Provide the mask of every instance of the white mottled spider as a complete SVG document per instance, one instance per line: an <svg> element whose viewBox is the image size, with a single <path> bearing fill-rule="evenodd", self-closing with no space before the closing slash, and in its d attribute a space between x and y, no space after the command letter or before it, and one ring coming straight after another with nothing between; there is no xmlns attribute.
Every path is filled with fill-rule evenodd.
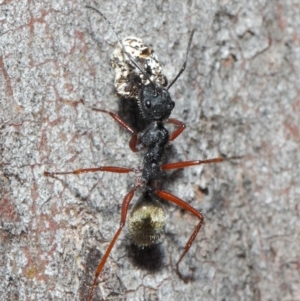
<svg viewBox="0 0 300 301"><path fill-rule="evenodd" d="M139 100L139 90L136 83L140 83L142 85L149 85L149 79L161 87L166 87L168 83L166 76L162 73L162 67L153 49L139 38L133 37L128 37L122 40L123 46L119 43L112 56L111 60L111 64L115 71L116 72L115 83L116 92L119 97L132 98ZM132 59L140 65L147 74L148 77L132 63ZM130 59L125 52L125 51L133 57Z"/></svg>

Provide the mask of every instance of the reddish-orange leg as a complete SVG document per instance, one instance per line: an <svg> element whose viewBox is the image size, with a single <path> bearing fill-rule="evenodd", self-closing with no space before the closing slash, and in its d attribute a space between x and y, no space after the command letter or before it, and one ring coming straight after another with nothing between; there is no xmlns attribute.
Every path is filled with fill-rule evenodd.
<svg viewBox="0 0 300 301"><path fill-rule="evenodd" d="M111 251L125 224L129 205L133 197L135 192L138 188L138 186L136 186L127 194L123 200L120 224L119 228L115 234L113 239L110 243L108 248L107 249L98 266L95 274L94 279L90 293L87 301L91 301L93 296L94 290L97 283L97 280L104 266Z"/></svg>
<svg viewBox="0 0 300 301"><path fill-rule="evenodd" d="M178 275L183 281L187 282L189 280L179 272L179 264L190 248L194 241L203 224L204 217L201 213L184 201L168 192L160 190L156 190L155 193L160 197L165 200L172 202L194 215L199 219L199 223L197 225L188 241L182 254L176 264L176 270ZM167 170L187 167L197 165L222 162L225 159L221 158L211 158L213 159L199 160L187 161L171 163L168 163L161 166L161 170Z"/></svg>
<svg viewBox="0 0 300 301"><path fill-rule="evenodd" d="M204 218L204 217L201 212L198 211L187 203L181 199L175 196L168 192L161 190L156 190L155 193L161 198L167 201L174 203L180 207L186 210L197 217L199 220L199 222L195 228L191 236L186 244L184 251L180 257L176 264L176 269L177 273L182 280L186 282L187 282L187 278L183 277L181 273L179 271L179 264L190 248L194 241L203 224Z"/></svg>
<svg viewBox="0 0 300 301"><path fill-rule="evenodd" d="M178 128L173 132L172 132L170 136L169 141L172 141L176 139L183 131L186 127L185 123L183 123L183 122L173 118L169 118L169 119L165 121L167 122L179 127L180 128Z"/></svg>
<svg viewBox="0 0 300 301"><path fill-rule="evenodd" d="M72 170L74 171L62 172L52 172L44 171L44 175L47 176L61 175L72 174L78 174L92 172L96 172L101 171L117 173L127 173L135 171L135 169L133 168L127 168L112 166L103 166L101 167L91 168Z"/></svg>
<svg viewBox="0 0 300 301"><path fill-rule="evenodd" d="M131 133L132 135L131 139L129 143L130 148L133 152L137 152L138 151L137 146L137 133L120 117L116 114L106 110L93 108L95 109L92 110L108 114L109 115L120 125L125 129Z"/></svg>
<svg viewBox="0 0 300 301"><path fill-rule="evenodd" d="M202 160L198 160L186 161L170 163L165 164L161 166L161 170L168 170L182 168L198 165L204 164L217 163L227 160L229 160L219 157L217 158L208 159Z"/></svg>
<svg viewBox="0 0 300 301"><path fill-rule="evenodd" d="M161 170L168 170L182 168L199 165L203 164L218 163L231 160L240 159L244 157L240 156L234 156L232 157L222 158L220 157L202 160L195 160L178 162L170 163L163 164L161 167Z"/></svg>
<svg viewBox="0 0 300 301"><path fill-rule="evenodd" d="M94 111L105 113L109 115L121 126L132 134L132 137L129 143L130 148L133 152L137 152L138 151L137 146L138 139L137 138L137 133L119 116L116 113L102 109L99 109L93 108ZM183 131L186 127L186 125L182 122L178 120L173 118L170 118L165 121L179 127L178 129L171 133L170 138L169 140L172 141L176 139Z"/></svg>
<svg viewBox="0 0 300 301"><path fill-rule="evenodd" d="M99 276L116 241L120 234L125 224L129 205L133 197L135 192L135 191L141 186L137 184L124 198L122 203L122 207L120 224L119 228L115 234L99 264L95 273L93 284L89 294L88 301L92 300L94 290ZM44 174L46 176L63 175L70 174L78 174L92 172L102 171L118 173L128 173L136 170L133 168L127 168L112 166L103 166L101 167L94 168L78 169L73 171L65 172L49 172L45 171Z"/></svg>

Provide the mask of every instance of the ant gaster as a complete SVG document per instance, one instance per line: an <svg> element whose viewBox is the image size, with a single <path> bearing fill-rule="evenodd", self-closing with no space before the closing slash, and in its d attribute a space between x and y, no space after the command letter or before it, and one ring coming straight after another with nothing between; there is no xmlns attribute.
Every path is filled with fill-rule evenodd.
<svg viewBox="0 0 300 301"><path fill-rule="evenodd" d="M98 10L92 7L86 6L101 15L108 23L115 33L124 52L129 58L131 62L146 79L150 82L145 85L138 80L131 83L138 89L139 106L142 114L149 124L144 131L140 133L136 132L129 126L115 113L100 109L93 109L108 114L120 125L131 133L132 137L129 144L131 149L135 151L142 149L146 149L141 170L141 176L137 178L133 187L123 199L120 224L118 229L103 256L96 270L93 283L89 294L88 301L92 300L94 290L97 284L97 280L107 260L109 255L119 236L125 224L129 205L135 193L138 188L143 188L142 195L134 206L131 212L128 223L131 237L136 244L142 246L152 245L162 234L165 223L165 215L162 207L159 202L159 198L175 204L185 210L197 217L199 221L185 246L184 250L176 264L176 271L180 278L186 282L189 278L182 275L179 270L179 264L190 248L203 224L204 216L197 210L181 199L167 191L161 190L157 187L157 183L162 171L204 164L221 162L229 159L217 158L179 162L163 164L161 163L165 148L168 143L176 138L181 134L185 127L185 123L169 117L175 104L170 97L168 90L176 81L185 69L189 51L194 31L192 31L188 44L185 61L180 71L166 89L161 87L150 79L148 74L132 56L128 53L110 21ZM80 169L68 172L44 172L44 176L50 176L72 174L77 174L100 171L118 173L128 173L138 171L134 168L130 168L113 166L102 166L93 168ZM165 121L173 124L178 127L171 135L164 125Z"/></svg>

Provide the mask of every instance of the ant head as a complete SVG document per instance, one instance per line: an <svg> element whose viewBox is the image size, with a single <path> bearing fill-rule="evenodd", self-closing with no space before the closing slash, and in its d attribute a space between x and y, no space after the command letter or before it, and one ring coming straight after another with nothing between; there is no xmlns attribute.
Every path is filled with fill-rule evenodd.
<svg viewBox="0 0 300 301"><path fill-rule="evenodd" d="M165 89L157 85L153 86L155 85L151 84L146 85L142 85L139 94L139 103L140 109L144 117L149 120L156 121L167 119L170 115L175 105L170 96L169 92Z"/></svg>

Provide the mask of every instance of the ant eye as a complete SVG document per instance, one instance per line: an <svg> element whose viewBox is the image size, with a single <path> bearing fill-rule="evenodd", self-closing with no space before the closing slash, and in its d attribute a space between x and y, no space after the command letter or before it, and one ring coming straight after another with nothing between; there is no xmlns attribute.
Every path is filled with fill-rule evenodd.
<svg viewBox="0 0 300 301"><path fill-rule="evenodd" d="M146 107L149 109L151 106L151 102L148 100L146 103Z"/></svg>

